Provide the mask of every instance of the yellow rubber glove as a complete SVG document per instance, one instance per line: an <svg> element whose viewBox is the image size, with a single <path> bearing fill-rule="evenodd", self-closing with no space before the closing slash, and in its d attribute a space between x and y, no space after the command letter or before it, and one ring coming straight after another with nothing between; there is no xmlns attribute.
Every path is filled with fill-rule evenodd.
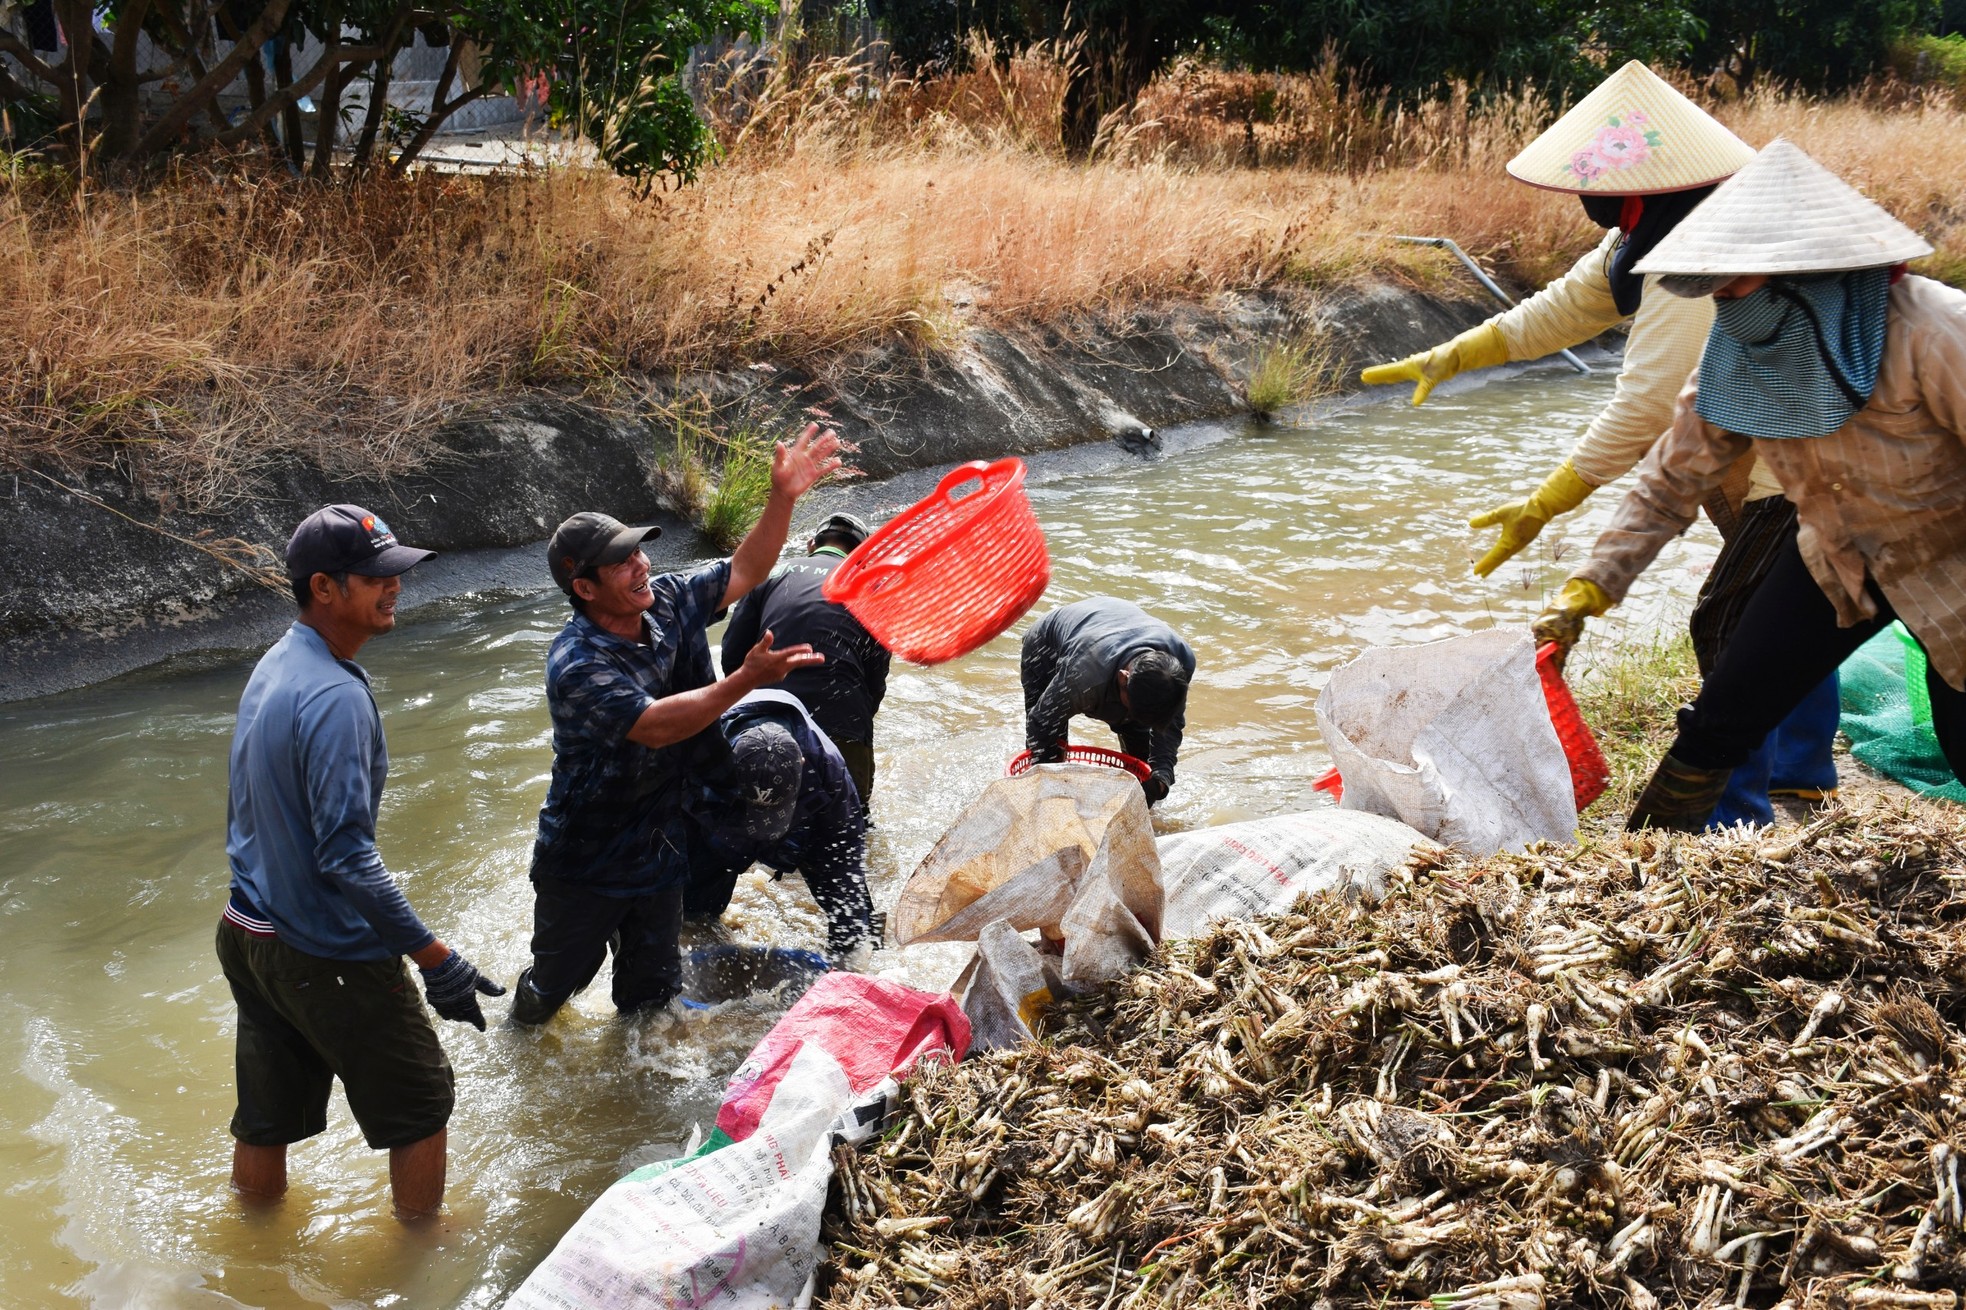
<svg viewBox="0 0 1966 1310"><path fill-rule="evenodd" d="M1476 575L1485 577L1531 542L1552 519L1579 506L1596 488L1578 475L1570 461L1566 460L1549 475L1537 490L1524 500L1509 503L1474 517L1468 522L1472 529L1500 526L1501 530L1496 543L1473 567Z"/></svg>
<svg viewBox="0 0 1966 1310"><path fill-rule="evenodd" d="M1564 583L1555 601L1542 612L1532 625L1532 631L1538 643L1556 642L1566 654L1581 636L1585 619L1602 615L1614 604L1600 586L1586 579L1573 576Z"/></svg>
<svg viewBox="0 0 1966 1310"><path fill-rule="evenodd" d="M1415 384L1411 404L1422 404L1436 385L1465 371L1507 363L1509 358L1506 341L1492 320L1469 330L1443 344L1397 362L1365 368L1360 380L1369 386L1411 381Z"/></svg>

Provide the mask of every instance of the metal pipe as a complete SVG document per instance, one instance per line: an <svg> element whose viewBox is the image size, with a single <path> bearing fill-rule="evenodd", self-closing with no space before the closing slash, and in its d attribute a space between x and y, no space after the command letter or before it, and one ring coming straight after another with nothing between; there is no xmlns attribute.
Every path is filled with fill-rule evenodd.
<svg viewBox="0 0 1966 1310"><path fill-rule="evenodd" d="M1512 307L1516 302L1476 264L1470 256L1450 238L1381 234L1369 234L1403 243L1447 250L1455 256L1480 283L1497 299L1506 306ZM1566 361L1582 375L1589 376L1594 371L1568 348L1559 352Z"/></svg>

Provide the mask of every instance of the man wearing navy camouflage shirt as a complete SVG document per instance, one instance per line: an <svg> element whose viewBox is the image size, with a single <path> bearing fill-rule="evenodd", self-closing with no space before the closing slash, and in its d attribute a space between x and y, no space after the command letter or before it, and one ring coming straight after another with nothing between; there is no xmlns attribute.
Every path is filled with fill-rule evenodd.
<svg viewBox="0 0 1966 1310"><path fill-rule="evenodd" d="M622 1013L666 1004L679 989L682 894L689 872L688 825L681 807L684 778L727 767L728 747L713 725L741 696L824 659L805 644L776 649L767 630L738 667L719 681L705 634L714 617L767 577L780 554L797 499L840 465L838 437L809 424L795 440L775 447L769 496L761 518L730 558L691 572L654 575L640 544L660 529L629 527L604 514L578 513L561 524L548 546L552 574L576 610L549 650L546 679L556 758L534 848L532 878L535 886L533 963L519 978L511 1016L520 1023L540 1024L595 977L613 950L612 1000Z"/></svg>

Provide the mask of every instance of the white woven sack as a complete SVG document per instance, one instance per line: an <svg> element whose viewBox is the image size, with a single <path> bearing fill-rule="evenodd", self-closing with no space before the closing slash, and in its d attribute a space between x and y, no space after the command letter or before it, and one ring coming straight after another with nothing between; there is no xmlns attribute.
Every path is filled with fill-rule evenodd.
<svg viewBox="0 0 1966 1310"><path fill-rule="evenodd" d="M1383 898L1388 874L1417 851L1437 848L1433 842L1406 824L1377 814L1334 809L1323 809L1171 834L1158 841L1165 895L1163 933L1170 938L1198 936L1215 920L1251 918L1288 909L1302 896L1327 894L1373 902Z"/></svg>
<svg viewBox="0 0 1966 1310"><path fill-rule="evenodd" d="M1534 641L1526 634L1496 630L1424 645L1371 649L1333 673L1318 701L1317 721L1344 782L1342 807L1395 817L1427 836L1478 858L1503 849L1518 850L1535 840L1570 841L1576 821L1572 778L1534 666Z"/></svg>

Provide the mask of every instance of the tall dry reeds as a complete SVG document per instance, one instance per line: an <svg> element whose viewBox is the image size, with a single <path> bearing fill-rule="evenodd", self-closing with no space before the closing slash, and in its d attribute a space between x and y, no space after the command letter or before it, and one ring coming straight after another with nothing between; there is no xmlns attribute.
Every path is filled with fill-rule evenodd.
<svg viewBox="0 0 1966 1310"><path fill-rule="evenodd" d="M526 386L638 392L639 378L769 356L825 374L854 369L868 347L899 341L928 352L954 341L968 323L1050 320L1153 300L1275 285L1454 276L1435 256L1373 239L1387 231L1450 235L1523 284L1550 278L1597 238L1568 198L1512 183L1500 167L1549 114L1533 97L1479 107L1463 96L1405 111L1346 90L1332 77L1260 77L1182 65L1153 86L1132 113L1109 122L1091 162L1068 162L1057 144L1062 51L979 52L969 72L925 82L884 75L855 60L817 61L795 79L733 66L712 104L725 158L692 187L646 199L604 173L565 167L497 177L423 175L333 188L189 164L153 186L77 195L64 177L0 165L0 345L0 458L16 466L127 460L166 494L207 505L248 486L253 469L291 452L346 471L405 468L423 455L436 424L460 408ZM1966 221L1953 180L1966 172L1966 114L1937 103L1892 109L1764 95L1718 111L1753 144L1786 133L1934 238L1939 273L1966 274Z"/></svg>

